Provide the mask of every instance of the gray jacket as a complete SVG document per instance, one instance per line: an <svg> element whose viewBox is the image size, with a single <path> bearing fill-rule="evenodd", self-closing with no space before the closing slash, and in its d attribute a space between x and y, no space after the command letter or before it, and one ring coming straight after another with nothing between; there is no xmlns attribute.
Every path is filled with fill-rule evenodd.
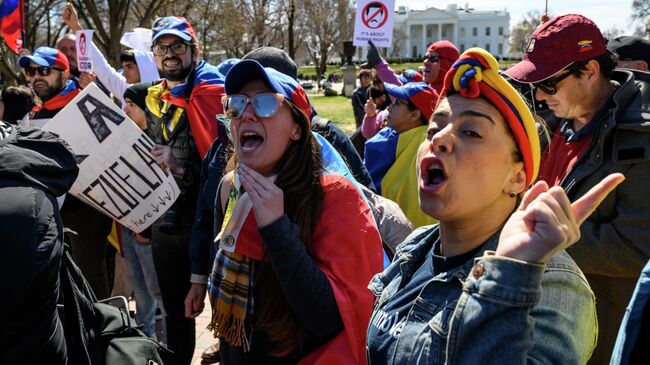
<svg viewBox="0 0 650 365"><path fill-rule="evenodd" d="M594 127L590 146L561 183L572 202L580 197L607 175L616 172L624 173L626 180L602 202L595 212L581 225L581 239L567 251L586 275L596 296L600 330L598 347L592 359L596 363L607 361L609 357L621 319L640 272L650 257L650 85L650 73L633 73L627 70L615 70L612 79L620 84L613 94L614 105L600 123Z"/></svg>

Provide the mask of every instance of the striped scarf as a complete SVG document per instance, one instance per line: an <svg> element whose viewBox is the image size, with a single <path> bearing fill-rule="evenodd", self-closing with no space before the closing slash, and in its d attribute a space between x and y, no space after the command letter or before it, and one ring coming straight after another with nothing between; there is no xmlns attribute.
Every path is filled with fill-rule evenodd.
<svg viewBox="0 0 650 365"><path fill-rule="evenodd" d="M249 350L252 330L251 320L253 315L253 294L254 271L253 266L255 261L250 258L235 252L228 252L222 249L218 249L215 258L209 285L209 290L212 307L212 319L207 328L213 332L215 337L222 337L225 342L233 346L242 346L245 353ZM223 231L231 217L239 195L234 185L232 183L229 198L221 229Z"/></svg>

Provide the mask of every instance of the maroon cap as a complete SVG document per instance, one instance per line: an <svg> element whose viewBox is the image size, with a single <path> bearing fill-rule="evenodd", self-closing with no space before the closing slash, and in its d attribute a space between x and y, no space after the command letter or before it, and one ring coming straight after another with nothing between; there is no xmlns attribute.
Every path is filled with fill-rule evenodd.
<svg viewBox="0 0 650 365"><path fill-rule="evenodd" d="M543 81L568 66L574 63L588 60L604 54L607 50L605 40L597 26L589 19L581 15L575 14L558 16L539 26L532 34L526 49L524 60L505 71L508 76L519 82L532 83Z"/></svg>

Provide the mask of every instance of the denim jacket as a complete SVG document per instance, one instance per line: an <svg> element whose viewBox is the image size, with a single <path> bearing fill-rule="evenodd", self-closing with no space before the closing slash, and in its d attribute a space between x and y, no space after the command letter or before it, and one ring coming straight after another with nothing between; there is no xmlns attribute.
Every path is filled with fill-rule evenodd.
<svg viewBox="0 0 650 365"><path fill-rule="evenodd" d="M493 256L500 236L499 231L484 244L474 257L455 269L440 273L425 283L414 300L388 358L377 358L372 348L368 348L368 364L517 364L532 363L555 364L584 364L589 358L595 346L597 331L594 296L581 271L565 252L561 252L544 265L535 265L516 260ZM397 299L402 293L400 289L409 279L428 255L432 255L433 243L439 235L438 225L417 229L399 246L394 260L387 269L373 278L368 286L376 298L371 324L377 314L389 301Z"/></svg>

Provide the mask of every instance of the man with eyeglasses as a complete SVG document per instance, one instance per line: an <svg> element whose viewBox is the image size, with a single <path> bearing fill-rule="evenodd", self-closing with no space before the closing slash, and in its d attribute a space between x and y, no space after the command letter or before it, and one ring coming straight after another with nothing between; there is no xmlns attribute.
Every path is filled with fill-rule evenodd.
<svg viewBox="0 0 650 365"><path fill-rule="evenodd" d="M458 50L452 42L445 40L441 40L431 44L427 49L423 59L423 64L424 70L422 74L424 82L428 83L438 94L442 89L445 75L460 55ZM378 50L372 41L368 41L369 45L367 56L367 61L370 66L376 69L378 78L385 82L396 85L402 85L402 83L386 61L380 55Z"/></svg>
<svg viewBox="0 0 650 365"><path fill-rule="evenodd" d="M34 107L34 112L33 119L48 119L53 117L79 93L79 90L74 82L69 79L70 68L68 59L63 53L55 49L47 47L39 47L30 55L20 57L18 63L23 70L32 88L43 104Z"/></svg>
<svg viewBox="0 0 650 365"><path fill-rule="evenodd" d="M581 239L567 250L585 274L596 296L599 331L598 344L590 363L608 363L618 328L640 272L650 255L650 195L647 190L650 179L650 85L628 70L614 70L617 64L616 56L607 50L605 41L598 27L590 20L580 15L570 14L553 18L535 30L531 37L523 60L506 71L507 75L519 82L532 84L535 89L535 98L544 101L560 122L554 133L550 144L543 153L539 177L550 185L563 187L572 201L580 197L606 175L615 172L622 172L627 179L617 188L616 194L611 194L581 226Z"/></svg>
<svg viewBox="0 0 650 365"><path fill-rule="evenodd" d="M155 143L152 153L157 163L171 171L181 191L180 195L174 204L152 227L154 262L166 314L168 347L174 352L172 364L190 364L195 347L195 318L185 317L184 299L190 288L190 275L189 244L199 188L199 181L202 159L215 139L219 139L225 147L228 143L224 127L217 122L216 115L224 113L221 99L224 94L223 83L226 75L220 69L200 60L196 36L191 25L185 18L170 16L156 19L153 25L152 50L158 71L163 80L148 89L145 114L149 126L148 133Z"/></svg>

